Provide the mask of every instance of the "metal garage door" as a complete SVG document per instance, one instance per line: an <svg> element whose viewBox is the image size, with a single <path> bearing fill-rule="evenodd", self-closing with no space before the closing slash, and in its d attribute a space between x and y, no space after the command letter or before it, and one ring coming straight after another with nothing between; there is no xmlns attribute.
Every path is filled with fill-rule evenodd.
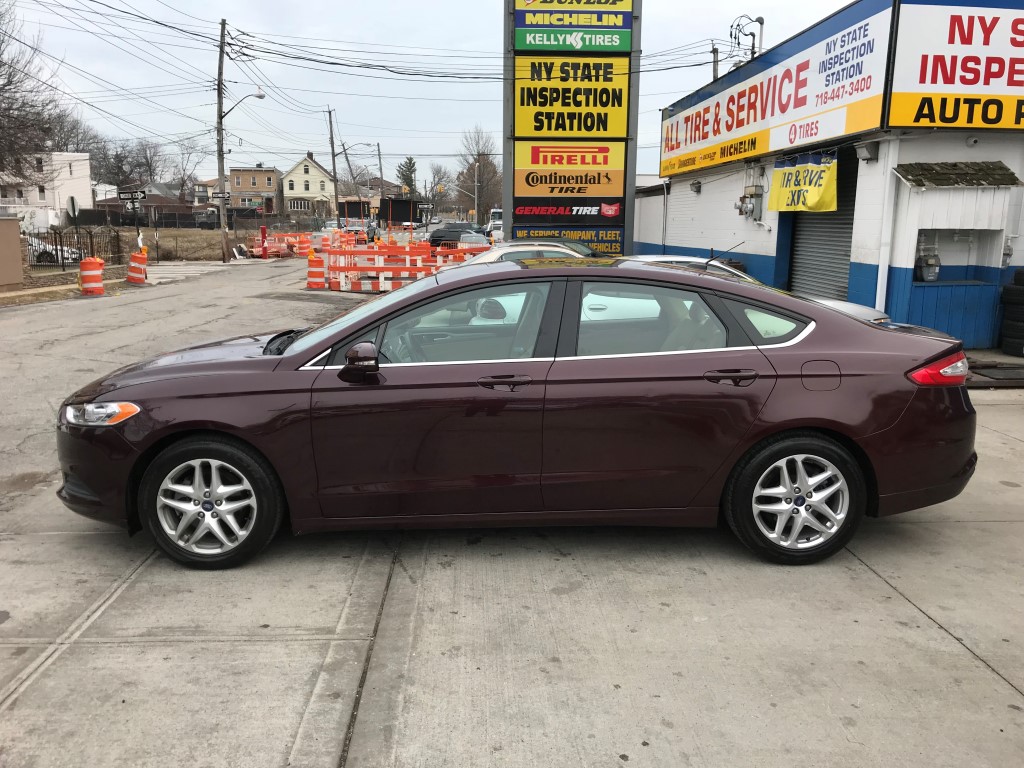
<svg viewBox="0 0 1024 768"><path fill-rule="evenodd" d="M852 150L841 150L839 154L838 191L838 211L826 213L799 212L795 214L790 275L790 290L797 294L842 299L847 298L858 167L859 162Z"/></svg>

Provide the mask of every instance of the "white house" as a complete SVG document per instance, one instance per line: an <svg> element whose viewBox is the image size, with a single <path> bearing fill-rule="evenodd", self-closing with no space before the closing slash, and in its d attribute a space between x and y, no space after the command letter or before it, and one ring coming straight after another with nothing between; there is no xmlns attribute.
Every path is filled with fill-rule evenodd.
<svg viewBox="0 0 1024 768"><path fill-rule="evenodd" d="M333 177L330 171L314 159L312 152L307 152L306 156L288 171L282 179L285 210L289 212L330 215L335 212Z"/></svg>
<svg viewBox="0 0 1024 768"><path fill-rule="evenodd" d="M90 161L88 153L46 153L34 157L34 169L31 179L18 179L10 177L0 177L0 212L13 213L23 220L23 228L44 228L61 223L69 196L74 196L81 208L93 208Z"/></svg>

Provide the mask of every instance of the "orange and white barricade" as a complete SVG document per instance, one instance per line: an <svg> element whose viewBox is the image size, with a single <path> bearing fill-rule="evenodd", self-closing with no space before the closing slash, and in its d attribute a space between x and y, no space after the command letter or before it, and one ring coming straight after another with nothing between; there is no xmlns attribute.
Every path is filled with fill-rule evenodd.
<svg viewBox="0 0 1024 768"><path fill-rule="evenodd" d="M145 285L147 278L148 248L143 247L141 252L135 252L130 255L130 260L127 272L126 282L131 285Z"/></svg>
<svg viewBox="0 0 1024 768"><path fill-rule="evenodd" d="M101 259L93 257L87 257L80 261L79 283L81 290L83 296L103 296L105 292L103 281L103 268L105 262Z"/></svg>
<svg viewBox="0 0 1024 768"><path fill-rule="evenodd" d="M325 273L325 263L323 258L318 256L310 256L308 260L307 289L314 290L322 290L327 288Z"/></svg>

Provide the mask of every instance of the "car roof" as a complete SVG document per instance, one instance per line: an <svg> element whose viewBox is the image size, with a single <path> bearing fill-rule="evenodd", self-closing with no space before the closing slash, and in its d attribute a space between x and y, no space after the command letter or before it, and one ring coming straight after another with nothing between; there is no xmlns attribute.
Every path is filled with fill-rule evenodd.
<svg viewBox="0 0 1024 768"><path fill-rule="evenodd" d="M580 277L643 279L650 280L665 279L697 287L718 288L730 290L749 287L762 288L776 295L783 296L772 289L759 286L728 276L719 276L685 266L656 263L618 257L603 257L581 258L577 256L568 259L547 258L467 264L458 269L438 273L439 284L462 282L469 283L485 283L494 280L509 280L548 277Z"/></svg>

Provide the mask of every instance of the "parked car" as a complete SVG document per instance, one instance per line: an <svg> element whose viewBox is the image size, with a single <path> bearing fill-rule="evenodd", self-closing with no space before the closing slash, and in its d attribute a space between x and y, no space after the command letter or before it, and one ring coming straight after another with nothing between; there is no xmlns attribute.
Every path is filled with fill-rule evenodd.
<svg viewBox="0 0 1024 768"><path fill-rule="evenodd" d="M430 233L430 243L432 247L438 247L444 242L458 243L460 237L463 232L480 233L481 229L476 225L469 222L455 222L446 224Z"/></svg>
<svg viewBox="0 0 1024 768"><path fill-rule="evenodd" d="M56 264L62 262L79 263L85 256L80 249L55 241L51 242L29 235L26 239L31 263L38 264Z"/></svg>
<svg viewBox="0 0 1024 768"><path fill-rule="evenodd" d="M166 354L120 369L73 393L59 408L57 431L61 500L75 512L135 530L145 528L170 559L201 569L238 565L267 547L282 523L297 533L368 528L590 524L715 526L721 515L743 543L764 558L793 565L819 561L846 546L864 516L886 516L952 499L964 489L975 469L975 414L966 388L967 362L960 343L871 324L750 282L632 260L560 260L487 264L441 273L375 298L316 328L244 336ZM658 316L612 321L582 311L609 300L660 307Z"/></svg>
<svg viewBox="0 0 1024 768"><path fill-rule="evenodd" d="M669 265L676 265L705 270L712 274L731 277L758 284L762 283L746 273L718 260L689 256L667 255L641 255L633 257L647 262ZM802 297L866 321L877 323L891 323L890 315L877 309L852 302L822 297L804 296Z"/></svg>
<svg viewBox="0 0 1024 768"><path fill-rule="evenodd" d="M518 261L538 259L565 259L586 258L575 250L563 245L552 243L545 243L515 240L494 245L492 249L476 255L461 264L449 264L441 267L439 271L443 271L475 265L504 261Z"/></svg>
<svg viewBox="0 0 1024 768"><path fill-rule="evenodd" d="M430 224L432 225L436 225L441 224L441 220L440 217L435 216L430 219Z"/></svg>
<svg viewBox="0 0 1024 768"><path fill-rule="evenodd" d="M474 232L462 232L459 237L458 242L460 247L483 245L491 245L489 238L481 234Z"/></svg>

